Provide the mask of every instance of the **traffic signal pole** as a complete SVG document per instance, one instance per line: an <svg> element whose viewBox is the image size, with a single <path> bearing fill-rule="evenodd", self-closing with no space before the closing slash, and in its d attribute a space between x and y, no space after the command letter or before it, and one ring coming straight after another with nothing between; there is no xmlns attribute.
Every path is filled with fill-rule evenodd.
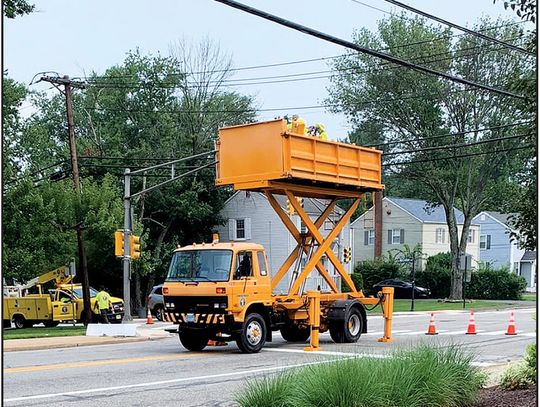
<svg viewBox="0 0 540 407"><path fill-rule="evenodd" d="M131 211L130 180L131 182L130 169L126 168L124 175L124 224L123 237L124 235L123 244L123 286L124 308L124 316L123 321L132 321L131 312L131 300L130 287L131 273L130 238L132 226Z"/></svg>

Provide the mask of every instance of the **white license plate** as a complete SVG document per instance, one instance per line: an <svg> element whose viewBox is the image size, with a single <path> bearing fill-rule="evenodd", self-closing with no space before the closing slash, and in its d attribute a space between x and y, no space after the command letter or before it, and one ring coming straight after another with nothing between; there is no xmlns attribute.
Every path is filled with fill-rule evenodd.
<svg viewBox="0 0 540 407"><path fill-rule="evenodd" d="M187 314L186 315L186 322L193 322L195 321L194 314L190 313L189 313Z"/></svg>
<svg viewBox="0 0 540 407"><path fill-rule="evenodd" d="M117 319L121 319L121 315L119 314L114 317Z"/></svg>

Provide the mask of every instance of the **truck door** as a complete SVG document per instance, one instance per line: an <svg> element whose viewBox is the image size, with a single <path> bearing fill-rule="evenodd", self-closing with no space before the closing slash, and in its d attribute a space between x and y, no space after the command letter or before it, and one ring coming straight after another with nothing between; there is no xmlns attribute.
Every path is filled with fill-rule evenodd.
<svg viewBox="0 0 540 407"><path fill-rule="evenodd" d="M232 283L234 296L233 299L233 306L238 306L242 309L259 296L260 285L254 274L254 256L252 251L247 250L245 251L240 251L236 253L235 266Z"/></svg>
<svg viewBox="0 0 540 407"><path fill-rule="evenodd" d="M53 320L60 321L67 321L76 319L76 307L75 300L69 293L62 290L57 290L54 294L54 301L52 302L53 314Z"/></svg>

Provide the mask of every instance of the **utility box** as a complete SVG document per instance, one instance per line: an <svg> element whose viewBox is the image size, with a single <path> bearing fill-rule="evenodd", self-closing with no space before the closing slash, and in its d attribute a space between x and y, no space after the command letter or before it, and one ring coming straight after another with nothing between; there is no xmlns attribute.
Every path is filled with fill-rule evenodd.
<svg viewBox="0 0 540 407"><path fill-rule="evenodd" d="M256 189L264 186L271 182L276 182L314 186L326 186L360 192L382 190L381 177L381 151L333 141L324 141L316 137L293 133L287 130L286 120L279 119L271 121L221 128L216 146L218 163L217 168L216 185L225 185L234 184L235 189Z"/></svg>

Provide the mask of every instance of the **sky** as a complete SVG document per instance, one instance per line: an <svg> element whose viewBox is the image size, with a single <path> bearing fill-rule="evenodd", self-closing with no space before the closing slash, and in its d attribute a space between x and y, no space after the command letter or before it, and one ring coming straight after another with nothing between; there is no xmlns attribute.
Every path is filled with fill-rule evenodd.
<svg viewBox="0 0 540 407"><path fill-rule="evenodd" d="M343 48L232 8L211 0L163 0L159 1L127 0L35 0L36 11L32 14L3 22L3 61L9 77L28 85L37 72L52 71L72 77L85 76L92 72L102 73L109 67L122 63L127 52L138 48L143 54L168 55L171 45L179 40L197 43L205 37L219 44L222 51L231 55L234 68L248 67L335 56L346 52ZM387 12L400 13L401 10L381 0L271 0L241 0L251 6L347 40L351 39L354 30L364 27L371 30L376 30L378 20L389 15L365 5L375 7ZM259 120L267 120L287 114L299 113L309 125L319 122L324 123L330 139L344 138L350 129L344 115L332 113L321 107L309 109L304 108L324 104L330 82L324 73L322 78L311 80L247 85L234 87L236 91L254 96L258 108L279 110L259 113ZM406 0L407 4L461 25L470 26L480 17L517 19L513 13L503 9L502 0L493 5L493 0ZM312 62L237 71L231 79L254 78L330 70L327 59ZM44 83L31 86L37 90L45 90L48 86ZM23 110L32 111L31 107L24 105Z"/></svg>

